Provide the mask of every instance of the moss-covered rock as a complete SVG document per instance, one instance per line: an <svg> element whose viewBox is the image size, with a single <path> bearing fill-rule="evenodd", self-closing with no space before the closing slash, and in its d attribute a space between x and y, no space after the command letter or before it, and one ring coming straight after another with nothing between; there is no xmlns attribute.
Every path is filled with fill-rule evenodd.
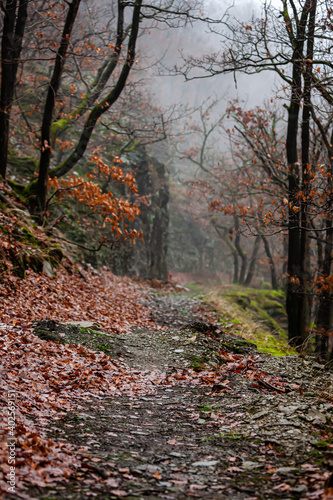
<svg viewBox="0 0 333 500"><path fill-rule="evenodd" d="M23 200L27 205L31 207L35 206L36 202L37 194L37 186L38 182L37 179L35 179L32 181L26 186L24 188L21 195Z"/></svg>
<svg viewBox="0 0 333 500"><path fill-rule="evenodd" d="M255 289L233 286L231 287L224 287L221 291L224 297L228 298L233 302L249 312L250 316L252 313L258 319L264 322L272 332L285 339L287 335L285 329L287 325L287 316L285 306L285 295L283 291Z"/></svg>
<svg viewBox="0 0 333 500"><path fill-rule="evenodd" d="M37 167L37 161L34 157L30 156L18 156L15 151L11 149L8 159L8 163L10 167L11 171L16 173L16 171L21 175L32 175L36 171Z"/></svg>
<svg viewBox="0 0 333 500"><path fill-rule="evenodd" d="M61 246L48 236L46 232L35 224L32 216L29 212L24 204L19 201L20 197L14 188L9 187L8 182L2 185L0 192L0 198L3 203L3 207L0 214L0 233L4 243L1 250L0 257L0 279L5 280L6 275L11 272L18 277L25 278L26 272L29 268L38 273L45 271L54 277L54 269L59 266L64 256Z"/></svg>
<svg viewBox="0 0 333 500"><path fill-rule="evenodd" d="M43 340L55 342L70 345L79 345L93 350L96 352L101 352L113 358L120 358L127 349L119 335L109 333L98 325L87 328L80 326L80 322L77 324L69 324L59 323L53 320L41 320L34 323L34 334Z"/></svg>
<svg viewBox="0 0 333 500"><path fill-rule="evenodd" d="M29 261L26 254L20 249L20 250L15 249L15 247L11 247L8 251L9 257L12 264L12 271L14 275L20 278L24 279L25 277L26 271L29 267Z"/></svg>
<svg viewBox="0 0 333 500"><path fill-rule="evenodd" d="M230 340L221 342L221 348L233 353L240 354L245 354L257 349L257 345L244 339L241 339L233 338Z"/></svg>
<svg viewBox="0 0 333 500"><path fill-rule="evenodd" d="M29 267L35 271L37 273L41 273L43 270L43 258L41 255L33 254L34 255L29 255Z"/></svg>
<svg viewBox="0 0 333 500"><path fill-rule="evenodd" d="M45 243L35 236L29 228L24 226L20 226L22 227L16 227L13 232L13 236L23 243L38 247L46 247Z"/></svg>
<svg viewBox="0 0 333 500"><path fill-rule="evenodd" d="M53 246L48 252L48 259L53 267L58 267L64 256L64 254L60 246Z"/></svg>
<svg viewBox="0 0 333 500"><path fill-rule="evenodd" d="M61 246L49 240L40 231L32 229L29 220L29 214L22 210L10 210L6 212L5 220L6 222L0 225L0 231L7 241L7 245L2 250L0 257L0 273L2 277L11 269L13 274L21 278L25 278L26 270L29 268L38 273L45 271L45 262L52 271L52 276L54 276L53 269L58 267L64 256ZM22 225L23 221L28 225ZM15 219L11 218L13 215Z"/></svg>
<svg viewBox="0 0 333 500"><path fill-rule="evenodd" d="M277 356L282 356L286 354L293 354L296 352L288 346L288 339L285 327L287 326L287 318L285 308L285 297L283 291L265 290L261 290L235 286L223 286L218 291L210 292L207 297L207 301L214 306L215 310L220 314L221 330L236 333L255 343L259 351Z"/></svg>

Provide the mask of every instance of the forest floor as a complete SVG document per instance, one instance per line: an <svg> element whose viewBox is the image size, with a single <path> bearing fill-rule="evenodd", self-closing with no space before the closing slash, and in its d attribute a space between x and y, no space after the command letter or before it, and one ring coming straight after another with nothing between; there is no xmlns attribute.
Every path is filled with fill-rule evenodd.
<svg viewBox="0 0 333 500"><path fill-rule="evenodd" d="M6 311L1 316L0 345L2 360L0 383L7 391L1 393L0 402L5 412L11 393L15 399L16 428L4 422L1 430L2 458L0 481L4 498L14 498L47 500L96 498L101 499L125 498L129 500L146 499L307 499L332 498L329 487L324 488L333 467L332 373L313 359L296 356L274 357L259 352L255 346L235 334L227 316L217 316L198 299L171 287L154 289L112 276L81 271L81 276L72 276L70 284L63 271L54 279L30 274L24 282L17 280L4 286ZM15 455L15 494L8 494L8 428L17 435ZM34 285L35 299L29 297L29 279ZM40 300L34 307L28 300Z"/></svg>

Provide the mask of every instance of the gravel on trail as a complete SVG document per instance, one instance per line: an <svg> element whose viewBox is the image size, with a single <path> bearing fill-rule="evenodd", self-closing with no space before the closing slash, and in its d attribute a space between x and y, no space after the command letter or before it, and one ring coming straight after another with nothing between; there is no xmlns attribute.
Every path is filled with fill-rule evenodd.
<svg viewBox="0 0 333 500"><path fill-rule="evenodd" d="M50 426L49 436L58 441L70 442L80 455L83 465L68 483L48 488L30 488L31 497L47 500L96 498L101 499L208 499L252 500L259 499L322 499L324 485L333 467L332 373L312 359L290 356L277 358L259 353L252 344L222 332L215 336L209 332L210 317L200 309L200 301L181 294L167 295L151 293L144 303L152 309L152 318L165 329L157 330L133 328L130 334L104 336L101 349L135 371L139 371L150 380L151 391L134 396L124 395L116 398L91 396L91 401L80 402L78 409ZM244 353L245 367L241 372L230 369L217 382L203 374L223 366L223 355L219 354L222 341L232 353ZM280 378L288 391L263 381L261 386L246 377L247 358L254 355L256 369ZM88 327L80 342L93 349L91 342L93 330L98 334L98 325ZM67 335L76 335L73 328ZM164 383L167 376L170 383Z"/></svg>

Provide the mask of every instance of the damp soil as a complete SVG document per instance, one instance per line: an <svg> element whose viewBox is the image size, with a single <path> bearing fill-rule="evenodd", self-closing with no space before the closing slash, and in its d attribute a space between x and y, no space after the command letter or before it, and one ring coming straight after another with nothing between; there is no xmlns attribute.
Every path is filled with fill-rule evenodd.
<svg viewBox="0 0 333 500"><path fill-rule="evenodd" d="M332 373L314 360L291 356L277 358L257 352L255 345L238 336L223 332L214 316L207 317L200 309L200 301L181 294L152 294L145 298L155 321L162 329L153 330L134 328L128 334L112 335L95 323L62 324L44 321L35 325L35 333L45 340L71 344L75 343L105 353L136 371L140 371L152 381L153 391L133 397L91 397L90 401L78 401L78 409L69 413L60 421L51 423L47 432L50 438L72 444L83 464L68 483L49 488L27 488L31 497L45 500L98 498L105 499L125 498L129 500L146 499L276 499L321 498L324 482L333 467L333 454L330 450L333 442ZM219 385L194 386L180 380L172 385L153 385L160 373L184 373L188 370L218 369L224 358L218 353L222 344L230 353L257 355L257 367L286 381L289 392L278 392L269 387L255 387L243 373L230 373L228 390L221 392Z"/></svg>

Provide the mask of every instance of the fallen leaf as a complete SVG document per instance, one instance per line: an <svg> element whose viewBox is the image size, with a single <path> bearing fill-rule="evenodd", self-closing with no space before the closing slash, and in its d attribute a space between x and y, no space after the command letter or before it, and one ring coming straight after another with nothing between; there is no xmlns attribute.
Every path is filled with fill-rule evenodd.
<svg viewBox="0 0 333 500"><path fill-rule="evenodd" d="M176 439L172 439L168 441L167 440L167 444L172 445L177 445L181 443L178 443Z"/></svg>
<svg viewBox="0 0 333 500"><path fill-rule="evenodd" d="M105 482L106 485L113 488L117 488L119 484L119 481L115 480L117 479L112 478L108 478Z"/></svg>
<svg viewBox="0 0 333 500"><path fill-rule="evenodd" d="M199 490L205 488L205 485L201 484L193 484L189 486L189 489L192 490Z"/></svg>

